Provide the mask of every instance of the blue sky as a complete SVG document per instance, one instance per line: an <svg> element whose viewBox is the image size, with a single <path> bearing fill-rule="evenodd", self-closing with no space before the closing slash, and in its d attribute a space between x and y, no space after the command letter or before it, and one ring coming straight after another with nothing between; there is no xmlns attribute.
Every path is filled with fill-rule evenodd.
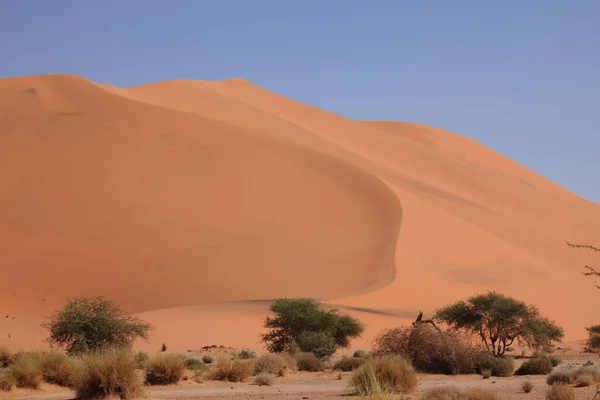
<svg viewBox="0 0 600 400"><path fill-rule="evenodd" d="M128 86L175 78L214 80L242 77L275 92L354 119L411 121L432 125L472 137L584 197L600 203L600 36L600 0L506 0L502 1L458 0L405 1L401 0L163 0L87 1L65 0L0 0L0 77L57 73L70 73L117 86Z"/></svg>

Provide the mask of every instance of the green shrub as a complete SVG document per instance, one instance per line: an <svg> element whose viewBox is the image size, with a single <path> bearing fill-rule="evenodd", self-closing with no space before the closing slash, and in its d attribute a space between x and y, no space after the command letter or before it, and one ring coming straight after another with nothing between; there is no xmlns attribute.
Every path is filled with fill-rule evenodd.
<svg viewBox="0 0 600 400"><path fill-rule="evenodd" d="M353 357L356 358L362 358L367 356L367 352L364 350L358 349L353 353Z"/></svg>
<svg viewBox="0 0 600 400"><path fill-rule="evenodd" d="M8 348L4 346L0 346L0 368L6 368L10 366L14 361L14 355Z"/></svg>
<svg viewBox="0 0 600 400"><path fill-rule="evenodd" d="M281 355L273 353L268 353L260 356L256 361L254 365L256 375L257 374L266 373L278 376L284 376L288 368L288 364L284 358Z"/></svg>
<svg viewBox="0 0 600 400"><path fill-rule="evenodd" d="M560 357L556 356L550 356L548 357L553 367L555 367L561 364L562 363L562 359Z"/></svg>
<svg viewBox="0 0 600 400"><path fill-rule="evenodd" d="M183 354L179 356L184 360L185 368L192 371L200 370L204 370L208 368L207 367L203 361L199 358L195 356L190 354L187 354L183 355Z"/></svg>
<svg viewBox="0 0 600 400"><path fill-rule="evenodd" d="M274 384L276 379L274 375L269 373L263 372L261 373L260 373L254 377L254 383L260 386L270 386Z"/></svg>
<svg viewBox="0 0 600 400"><path fill-rule="evenodd" d="M324 371L324 365L322 361L318 357L312 353L301 352L296 354L295 358L297 365L298 370L302 371L315 372Z"/></svg>
<svg viewBox="0 0 600 400"><path fill-rule="evenodd" d="M346 372L353 371L359 367L365 360L364 358L350 357L344 357L338 361L333 365L333 369Z"/></svg>
<svg viewBox="0 0 600 400"><path fill-rule="evenodd" d="M202 358L202 361L206 364L210 364L214 361L212 356L208 355L204 355Z"/></svg>
<svg viewBox="0 0 600 400"><path fill-rule="evenodd" d="M129 399L141 396L143 382L136 369L136 361L134 356L130 351L114 348L104 348L97 351L81 355L77 364L71 385L79 399L102 398L117 396L123 399Z"/></svg>
<svg viewBox="0 0 600 400"><path fill-rule="evenodd" d="M575 394L573 388L565 384L553 384L547 391L546 396L546 400L575 400Z"/></svg>
<svg viewBox="0 0 600 400"><path fill-rule="evenodd" d="M586 327L589 336L586 345L585 350L589 352L596 352L600 347L600 325L594 325L596 326Z"/></svg>
<svg viewBox="0 0 600 400"><path fill-rule="evenodd" d="M536 357L538 358L533 358L523 363L515 372L516 375L545 375L551 373L553 368L553 365L550 359L546 357Z"/></svg>
<svg viewBox="0 0 600 400"><path fill-rule="evenodd" d="M154 357L147 363L146 370L146 376L145 380L148 385L169 385L178 383L183 377L186 366L186 361L180 356L173 354L163 355L161 354Z"/></svg>
<svg viewBox="0 0 600 400"><path fill-rule="evenodd" d="M481 376L482 374L483 379L489 379L492 375L492 371L488 369L486 369L481 371Z"/></svg>
<svg viewBox="0 0 600 400"><path fill-rule="evenodd" d="M492 376L501 377L507 377L511 376L514 370L514 360L510 357L495 357L490 354L482 354L477 360L477 368L480 373L484 370L491 370Z"/></svg>
<svg viewBox="0 0 600 400"><path fill-rule="evenodd" d="M562 384L571 384L573 377L573 371L564 369L560 369L562 370L557 370L552 372L546 379L547 385Z"/></svg>
<svg viewBox="0 0 600 400"><path fill-rule="evenodd" d="M524 393L529 393L533 390L534 386L533 382L530 380L528 379L521 382L521 387Z"/></svg>
<svg viewBox="0 0 600 400"><path fill-rule="evenodd" d="M302 352L312 353L321 359L326 359L332 356L336 351L336 343L333 335L329 332L318 332L307 331L299 333L297 341L299 347Z"/></svg>
<svg viewBox="0 0 600 400"><path fill-rule="evenodd" d="M9 369L15 380L17 387L22 388L38 389L43 380L43 375L41 365L41 360L38 354L34 352L25 352L16 356L15 360Z"/></svg>
<svg viewBox="0 0 600 400"><path fill-rule="evenodd" d="M148 354L144 352L140 351L135 355L135 357L136 365L138 369L145 369L148 362L149 362L150 358Z"/></svg>
<svg viewBox="0 0 600 400"><path fill-rule="evenodd" d="M10 370L0 370L0 391L8 392L13 390L13 389L16 385L16 381L14 376L11 372Z"/></svg>
<svg viewBox="0 0 600 400"><path fill-rule="evenodd" d="M364 396L371 395L378 395L388 393L409 393L417 386L416 373L410 362L403 357L398 355L387 355L367 359L358 369L353 372L350 382L350 386L355 390L357 394Z"/></svg>
<svg viewBox="0 0 600 400"><path fill-rule="evenodd" d="M257 356L256 352L246 349L242 349L237 356L240 359L253 359L257 357Z"/></svg>
<svg viewBox="0 0 600 400"><path fill-rule="evenodd" d="M217 380L235 382L241 382L246 380L252 373L254 369L253 363L249 360L231 360L228 358L223 356L218 359L216 367L212 372L212 379Z"/></svg>
<svg viewBox="0 0 600 400"><path fill-rule="evenodd" d="M70 386L71 380L74 373L74 364L73 360L64 354L53 351L48 352L40 352L38 355L43 378L44 381L61 386L66 387Z"/></svg>

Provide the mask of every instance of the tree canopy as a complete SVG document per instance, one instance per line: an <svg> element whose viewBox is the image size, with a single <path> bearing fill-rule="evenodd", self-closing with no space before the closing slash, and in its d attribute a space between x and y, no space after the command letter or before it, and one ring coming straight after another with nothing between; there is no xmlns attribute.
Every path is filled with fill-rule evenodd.
<svg viewBox="0 0 600 400"><path fill-rule="evenodd" d="M281 352L289 350L291 346L297 345L302 351L311 352L321 358L329 357L339 348L347 348L352 338L360 337L364 329L363 323L348 315L341 314L335 309L327 311L320 308L319 303L312 299L278 299L270 306L270 311L276 315L266 317L264 325L269 331L262 335L261 341L265 344L265 348L271 352Z"/></svg>
<svg viewBox="0 0 600 400"><path fill-rule="evenodd" d="M564 336L564 330L542 315L536 307L494 291L470 297L467 301L460 301L437 311L434 319L447 325L453 329L462 330L479 336L489 351L496 356L501 356L505 354L506 348L516 341L521 344L533 349L543 348L545 346L550 346L553 341L561 340Z"/></svg>
<svg viewBox="0 0 600 400"><path fill-rule="evenodd" d="M107 347L131 347L135 339L140 338L147 340L149 331L153 329L151 325L133 316L127 314L119 307L110 301L102 297L94 297L88 298L80 297L68 301L66 305L60 310L51 315L48 321L41 325L49 331L49 336L46 340L50 345L65 348L68 353L79 353L91 351Z"/></svg>

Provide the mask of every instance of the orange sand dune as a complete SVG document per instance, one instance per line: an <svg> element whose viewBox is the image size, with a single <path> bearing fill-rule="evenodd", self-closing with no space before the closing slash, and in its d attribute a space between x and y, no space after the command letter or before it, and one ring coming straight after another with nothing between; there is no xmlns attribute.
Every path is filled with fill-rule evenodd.
<svg viewBox="0 0 600 400"><path fill-rule="evenodd" d="M585 326L596 323L600 294L580 271L596 255L567 247L564 240L600 244L600 206L585 200L471 139L431 127L410 123L353 121L283 97L240 79L217 82L176 80L129 88L118 88L66 74L0 79L0 246L3 279L10 284L0 295L0 341L13 346L39 346L44 333L38 325L69 296L103 294L156 325L149 349L167 341L173 350L220 344L255 348L268 302L260 301L282 296L313 296L349 310L367 323L366 336L355 344L364 346L380 328L407 322L421 310L429 313L439 306L483 290L496 289L533 303L565 327L568 341L582 338Z"/></svg>

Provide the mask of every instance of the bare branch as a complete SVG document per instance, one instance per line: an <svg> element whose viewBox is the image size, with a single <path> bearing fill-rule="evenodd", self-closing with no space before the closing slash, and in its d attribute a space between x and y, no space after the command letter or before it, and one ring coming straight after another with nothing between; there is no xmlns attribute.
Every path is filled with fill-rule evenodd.
<svg viewBox="0 0 600 400"><path fill-rule="evenodd" d="M568 246L578 248L584 248L592 250L596 252L600 252L600 248L598 248L592 245L587 245L575 244L569 243L566 239L565 241Z"/></svg>

